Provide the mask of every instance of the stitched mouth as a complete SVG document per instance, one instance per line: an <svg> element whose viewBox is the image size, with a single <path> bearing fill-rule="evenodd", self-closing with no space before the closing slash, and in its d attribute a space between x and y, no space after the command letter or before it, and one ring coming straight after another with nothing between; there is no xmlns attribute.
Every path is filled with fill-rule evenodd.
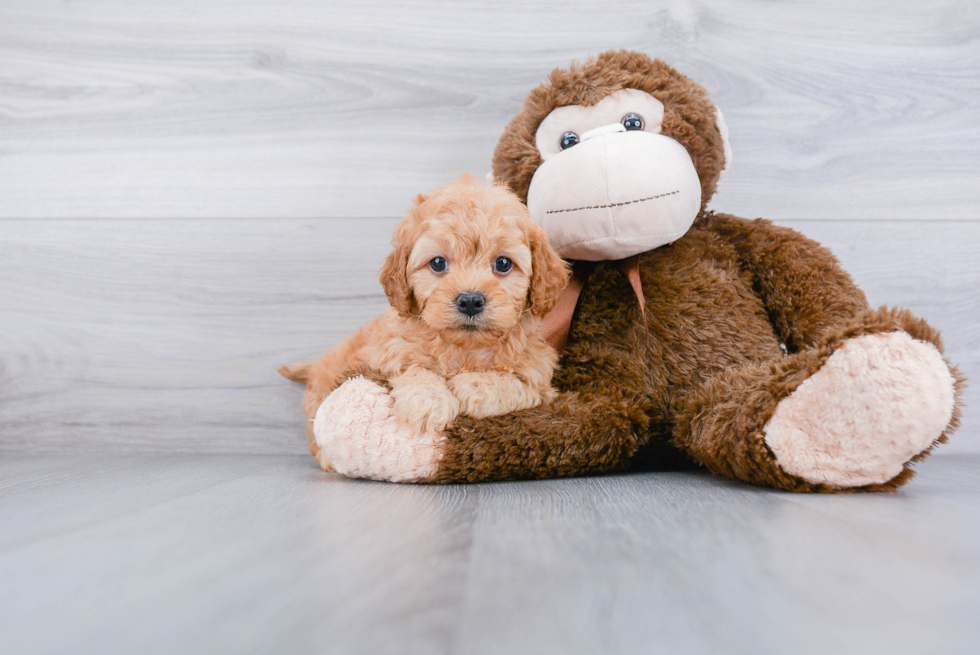
<svg viewBox="0 0 980 655"><path fill-rule="evenodd" d="M554 210L550 210L545 213L549 214L571 212L595 209L609 208L645 202L673 195L678 194L680 190L676 190L669 192L655 195L644 198L621 202L601 205L586 206L575 208Z"/></svg>

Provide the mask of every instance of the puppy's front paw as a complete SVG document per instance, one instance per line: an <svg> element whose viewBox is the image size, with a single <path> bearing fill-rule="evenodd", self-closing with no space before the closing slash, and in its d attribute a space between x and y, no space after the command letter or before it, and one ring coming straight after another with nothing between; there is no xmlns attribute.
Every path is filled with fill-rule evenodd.
<svg viewBox="0 0 980 655"><path fill-rule="evenodd" d="M460 414L460 403L441 379L438 384L413 383L403 384L393 384L391 393L395 414L401 418L414 430L418 432L433 431L440 432Z"/></svg>
<svg viewBox="0 0 980 655"><path fill-rule="evenodd" d="M504 413L496 393L496 387L486 373L460 373L449 380L449 386L453 394L459 401L461 413L474 418L483 418Z"/></svg>
<svg viewBox="0 0 980 655"><path fill-rule="evenodd" d="M483 418L500 415L537 406L542 402L542 397L534 393L515 376L494 372L486 372L476 373L471 372L457 374L448 382L454 396L459 400L461 413L474 418Z"/></svg>

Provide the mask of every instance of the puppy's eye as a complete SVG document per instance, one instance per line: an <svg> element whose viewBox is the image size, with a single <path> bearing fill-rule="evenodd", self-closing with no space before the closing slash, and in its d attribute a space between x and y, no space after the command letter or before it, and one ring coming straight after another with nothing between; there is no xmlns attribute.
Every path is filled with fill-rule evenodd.
<svg viewBox="0 0 980 655"><path fill-rule="evenodd" d="M429 263L430 268L433 272L440 273L446 271L448 267L448 262L442 257L434 257Z"/></svg>
<svg viewBox="0 0 980 655"><path fill-rule="evenodd" d="M509 258L501 256L497 258L494 262L493 267L494 271L498 273L506 273L510 271L513 266L513 262Z"/></svg>
<svg viewBox="0 0 980 655"><path fill-rule="evenodd" d="M565 132L562 136L560 140L560 146L561 150L569 148L579 143L579 137L576 133L572 132Z"/></svg>
<svg viewBox="0 0 980 655"><path fill-rule="evenodd" d="M627 131L643 130L644 124L642 117L635 113L631 113L622 118L622 123Z"/></svg>

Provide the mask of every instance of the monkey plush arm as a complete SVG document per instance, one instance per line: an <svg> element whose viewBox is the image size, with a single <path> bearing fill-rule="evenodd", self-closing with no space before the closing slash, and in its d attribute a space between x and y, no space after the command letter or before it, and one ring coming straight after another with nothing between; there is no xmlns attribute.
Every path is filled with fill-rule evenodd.
<svg viewBox="0 0 980 655"><path fill-rule="evenodd" d="M648 439L649 400L636 391L643 388L644 362L635 352L615 343L585 344L590 353L566 358L567 372L574 376L575 358L591 369L588 380L603 380L603 385L580 385L576 391L560 393L552 403L507 415L477 420L462 416L448 429L438 470L428 481L435 482L472 482L493 480L565 477L613 470L624 468L630 459Z"/></svg>
<svg viewBox="0 0 980 655"><path fill-rule="evenodd" d="M563 362L560 387L565 389L553 402L502 416L479 419L461 416L443 433L416 433L396 417L388 390L364 379L349 380L323 402L316 416L316 439L338 471L350 476L396 481L457 482L563 477L621 469L649 438L650 400L641 390L647 388L647 358L638 355L638 313L634 312L631 328L603 339L576 338L570 345Z"/></svg>
<svg viewBox="0 0 980 655"><path fill-rule="evenodd" d="M649 396L652 357L647 356L647 330L632 288L616 266L601 265L592 275L581 296L567 346L554 379L555 386L562 391L552 403L503 416L478 420L462 416L448 429L439 467L430 482L455 482L562 477L589 474L625 468L633 456L648 441L653 402Z"/></svg>
<svg viewBox="0 0 980 655"><path fill-rule="evenodd" d="M748 220L724 214L712 214L707 217L707 226L734 245L744 268L752 274L755 289L765 304L776 332L791 354L814 345L829 331L851 322L860 314L870 309L864 295L828 249L792 229L778 226L765 219Z"/></svg>
<svg viewBox="0 0 980 655"><path fill-rule="evenodd" d="M430 432L418 433L397 416L388 389L362 377L349 380L323 401L313 425L316 443L324 460L330 462L335 470L347 476L401 482L461 482L560 477L620 469L647 440L648 419L641 400L629 398L623 389L605 394L564 392L552 403L498 417L476 419L461 416L444 434Z"/></svg>

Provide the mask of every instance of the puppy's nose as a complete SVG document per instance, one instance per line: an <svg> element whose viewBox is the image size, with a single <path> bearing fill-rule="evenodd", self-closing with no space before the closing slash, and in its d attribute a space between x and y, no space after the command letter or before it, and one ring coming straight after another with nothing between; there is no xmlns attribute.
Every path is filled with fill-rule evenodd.
<svg viewBox="0 0 980 655"><path fill-rule="evenodd" d="M476 293L464 293L457 296L456 304L458 311L470 317L472 317L480 313L484 310L485 302L485 298L482 294Z"/></svg>

